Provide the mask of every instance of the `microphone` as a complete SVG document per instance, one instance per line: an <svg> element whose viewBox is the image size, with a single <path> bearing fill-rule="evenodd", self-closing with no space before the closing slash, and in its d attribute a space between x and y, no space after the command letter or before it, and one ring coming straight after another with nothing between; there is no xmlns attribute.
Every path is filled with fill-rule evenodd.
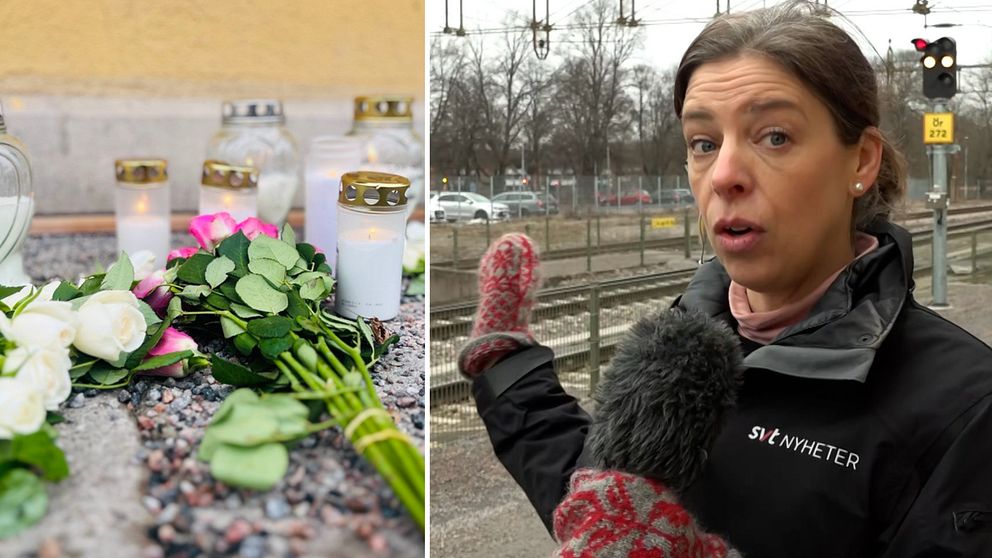
<svg viewBox="0 0 992 558"><path fill-rule="evenodd" d="M728 326L696 311L671 308L642 319L634 325L619 345L593 398L596 404L594 421L587 441L595 468L618 470L658 480L678 494L688 487L702 471L710 449L728 414L735 405L741 378L742 355L738 339Z"/></svg>

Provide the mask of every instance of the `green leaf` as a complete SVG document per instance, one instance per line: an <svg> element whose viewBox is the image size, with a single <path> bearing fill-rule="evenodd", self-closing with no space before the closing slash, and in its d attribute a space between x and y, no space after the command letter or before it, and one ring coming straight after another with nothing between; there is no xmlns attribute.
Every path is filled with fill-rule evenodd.
<svg viewBox="0 0 992 558"><path fill-rule="evenodd" d="M360 332L365 343L370 350L374 348L375 344L374 337L371 327L367 324L363 318L359 317L356 321Z"/></svg>
<svg viewBox="0 0 992 558"><path fill-rule="evenodd" d="M110 385L118 383L126 377L128 376L129 372L127 369L122 369L114 367L102 368L95 370L90 370L89 375L96 383L104 385Z"/></svg>
<svg viewBox="0 0 992 558"><path fill-rule="evenodd" d="M278 261L287 270L292 268L300 257L295 248L295 245L288 244L284 241L275 239L265 235L260 235L251 241L248 250L249 261L254 261L258 259L270 259Z"/></svg>
<svg viewBox="0 0 992 558"><path fill-rule="evenodd" d="M49 411L46 415L46 422L50 425L54 425L62 423L66 420L62 415L55 412Z"/></svg>
<svg viewBox="0 0 992 558"><path fill-rule="evenodd" d="M245 329L231 319L221 315L220 321L223 334L226 339L230 338L245 332Z"/></svg>
<svg viewBox="0 0 992 558"><path fill-rule="evenodd" d="M308 319L313 313L313 312L296 291L293 290L287 293L288 299L287 315L295 320L298 318Z"/></svg>
<svg viewBox="0 0 992 558"><path fill-rule="evenodd" d="M249 369L239 364L228 361L215 355L211 355L211 362L212 374L216 380L223 383L240 387L249 387L265 385L271 382L271 380L255 373Z"/></svg>
<svg viewBox="0 0 992 558"><path fill-rule="evenodd" d="M261 258L253 259L249 264L249 269L252 273L260 275L264 277L274 286L280 285L286 278L286 270L278 261L270 259Z"/></svg>
<svg viewBox="0 0 992 558"><path fill-rule="evenodd" d="M242 403L258 401L259 397L253 390L246 388L239 388L230 394L224 401L211 420L211 424L217 424L226 419L230 414L234 407Z"/></svg>
<svg viewBox="0 0 992 558"><path fill-rule="evenodd" d="M262 339L259 343L259 349L264 356L273 361L277 359L280 354L291 349L293 345L293 341L291 337L285 336L286 337Z"/></svg>
<svg viewBox="0 0 992 558"><path fill-rule="evenodd" d="M288 222L283 225L280 237L282 241L292 246L296 244L296 237L295 232L291 225Z"/></svg>
<svg viewBox="0 0 992 558"><path fill-rule="evenodd" d="M405 293L408 296L425 295L425 277L422 273L411 280Z"/></svg>
<svg viewBox="0 0 992 558"><path fill-rule="evenodd" d="M139 365L132 369L133 372L139 372L151 370L171 365L193 356L191 349L154 356L145 360Z"/></svg>
<svg viewBox="0 0 992 558"><path fill-rule="evenodd" d="M250 333L243 333L233 337L234 344L239 353L245 356L250 356L252 352L257 345L257 341Z"/></svg>
<svg viewBox="0 0 992 558"><path fill-rule="evenodd" d="M99 360L93 360L91 361L75 365L69 370L70 379L74 382L86 374Z"/></svg>
<svg viewBox="0 0 992 558"><path fill-rule="evenodd" d="M269 313L279 313L286 309L288 305L287 295L272 288L264 278L258 275L249 274L239 279L235 287L238 294L247 305L258 311ZM256 238L270 238L263 235Z"/></svg>
<svg viewBox="0 0 992 558"><path fill-rule="evenodd" d="M169 303L167 309L166 320L170 322L180 315L182 312L182 305L181 301L178 297L174 297Z"/></svg>
<svg viewBox="0 0 992 558"><path fill-rule="evenodd" d="M148 304L142 300L138 299L138 308L145 320L146 326L146 331L150 331L155 326L161 323L163 321Z"/></svg>
<svg viewBox="0 0 992 558"><path fill-rule="evenodd" d="M18 468L7 471L0 479L0 539L11 537L37 522L43 517L47 507L47 497L43 484L40 479L25 469Z"/></svg>
<svg viewBox="0 0 992 558"><path fill-rule="evenodd" d="M311 264L316 253L316 249L313 245L306 243L297 243L296 246L297 251L304 260L307 266Z"/></svg>
<svg viewBox="0 0 992 558"><path fill-rule="evenodd" d="M270 316L268 317L249 321L247 330L258 338L278 338L286 336L291 330L294 322L288 318L280 316Z"/></svg>
<svg viewBox="0 0 992 558"><path fill-rule="evenodd" d="M207 295L205 302L212 307L219 310L226 310L230 308L231 303L227 298L215 291Z"/></svg>
<svg viewBox="0 0 992 558"><path fill-rule="evenodd" d="M83 282L79 289L83 295L91 295L101 290L104 274L97 274L89 277Z"/></svg>
<svg viewBox="0 0 992 558"><path fill-rule="evenodd" d="M178 279L190 284L197 285L202 285L206 284L206 280L205 276L207 267L215 258L211 255L203 253L196 253L187 260L178 268L177 275Z"/></svg>
<svg viewBox="0 0 992 558"><path fill-rule="evenodd" d="M294 283L300 285L300 295L303 299L316 301L325 299L330 294L333 283L332 279L326 274L318 272L304 272L294 279Z"/></svg>
<svg viewBox="0 0 992 558"><path fill-rule="evenodd" d="M240 278L240 276L233 279L230 279L221 285L218 289L229 301L233 303L244 304L244 302L237 293L235 285Z"/></svg>
<svg viewBox="0 0 992 558"><path fill-rule="evenodd" d="M5 298L13 294L20 292L24 288L20 286L0 286L0 299Z"/></svg>
<svg viewBox="0 0 992 558"><path fill-rule="evenodd" d="M216 288L226 280L229 272L233 271L236 267L234 262L225 256L221 255L209 263L205 272L205 279L211 288Z"/></svg>
<svg viewBox="0 0 992 558"><path fill-rule="evenodd" d="M231 412L224 420L209 427L218 441L227 444L232 444L240 446L253 446L269 442L279 429L279 422L274 414L267 412L259 412L255 404L239 404L234 406Z"/></svg>
<svg viewBox="0 0 992 558"><path fill-rule="evenodd" d="M100 290L130 290L134 279L134 272L133 265L126 253L122 251L119 256L118 260L111 266L100 285Z"/></svg>
<svg viewBox="0 0 992 558"><path fill-rule="evenodd" d="M365 364L370 365L378 361L381 356L388 351L389 346L398 342L400 338L398 334L394 334L389 337L380 345L373 350L371 363L370 361Z"/></svg>
<svg viewBox="0 0 992 558"><path fill-rule="evenodd" d="M235 268L229 273L234 276L240 278L248 273L248 264L249 260L248 251L250 242L242 231L238 232L222 241L217 250L219 254L229 259L235 264Z"/></svg>
<svg viewBox="0 0 992 558"><path fill-rule="evenodd" d="M208 427L196 451L197 458L203 461L210 461L214 456L216 451L222 444L213 433L213 428Z"/></svg>
<svg viewBox="0 0 992 558"><path fill-rule="evenodd" d="M260 317L264 315L249 307L242 304L232 302L230 305L230 309L240 318L247 319L255 317Z"/></svg>
<svg viewBox="0 0 992 558"><path fill-rule="evenodd" d="M223 445L216 449L210 462L211 474L217 479L230 485L258 490L269 490L285 475L288 465L288 453L284 445L277 442L250 448L227 445Z"/></svg>
<svg viewBox="0 0 992 558"><path fill-rule="evenodd" d="M44 479L53 482L57 482L67 477L69 473L68 465L63 452L55 443L54 438L42 429L29 435L15 436L10 442L8 450L0 453L1 457L27 465L40 472Z"/></svg>
<svg viewBox="0 0 992 558"><path fill-rule="evenodd" d="M196 303L199 303L200 298L208 295L212 292L210 287L207 285L186 285L178 296Z"/></svg>
<svg viewBox="0 0 992 558"><path fill-rule="evenodd" d="M82 295L82 291L67 281L61 281L59 285L54 292L52 299L54 301L69 301L77 297ZM1 295L0 298L4 298Z"/></svg>
<svg viewBox="0 0 992 558"><path fill-rule="evenodd" d="M123 368L130 369L138 366L151 349L157 345L172 322L174 317L167 316L166 321L162 322L155 331L148 336L141 346L129 355L123 365ZM172 307L171 302L177 302L179 298L174 298L170 303L170 312Z"/></svg>

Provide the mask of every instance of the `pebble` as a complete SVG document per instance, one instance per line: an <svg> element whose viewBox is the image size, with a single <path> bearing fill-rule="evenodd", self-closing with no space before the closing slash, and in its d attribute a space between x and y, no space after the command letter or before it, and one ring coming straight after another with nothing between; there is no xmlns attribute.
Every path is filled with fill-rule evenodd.
<svg viewBox="0 0 992 558"><path fill-rule="evenodd" d="M401 408L406 408L413 407L416 403L416 398L409 396L405 396L397 399L396 405Z"/></svg>
<svg viewBox="0 0 992 558"><path fill-rule="evenodd" d="M160 526L157 532L158 539L160 542L168 544L175 540L176 536L176 530L171 524L165 524Z"/></svg>
<svg viewBox="0 0 992 558"><path fill-rule="evenodd" d="M161 524L172 523L179 516L180 510L179 505L170 502L158 516L156 519L157 523Z"/></svg>
<svg viewBox="0 0 992 558"><path fill-rule="evenodd" d="M192 395L187 391L178 397L169 405L168 409L170 413L175 413L184 409L189 406L192 402Z"/></svg>
<svg viewBox="0 0 992 558"><path fill-rule="evenodd" d="M137 419L138 424L140 429L145 430L149 430L154 429L155 423L152 419L145 416L139 416Z"/></svg>
<svg viewBox="0 0 992 558"><path fill-rule="evenodd" d="M171 403L175 397L172 390L164 390L161 395L161 401L166 404Z"/></svg>
<svg viewBox="0 0 992 558"><path fill-rule="evenodd" d="M224 536L224 540L229 544L233 545L239 543L246 537L252 533L252 525L243 519L236 519L227 529Z"/></svg>
<svg viewBox="0 0 992 558"><path fill-rule="evenodd" d="M264 537L257 535L252 535L245 538L240 545L238 556L241 558L261 558L265 555L267 548L267 544Z"/></svg>
<svg viewBox="0 0 992 558"><path fill-rule="evenodd" d="M154 515L156 515L162 510L162 506L161 502L157 499L151 496L145 496L142 500L145 507L148 511Z"/></svg>
<svg viewBox="0 0 992 558"><path fill-rule="evenodd" d="M147 545L143 550L142 554L142 558L164 558L165 554L163 548L158 545Z"/></svg>
<svg viewBox="0 0 992 558"><path fill-rule="evenodd" d="M285 499L281 497L267 499L265 503L265 515L271 519L281 519L289 515L291 511L291 508Z"/></svg>
<svg viewBox="0 0 992 558"><path fill-rule="evenodd" d="M146 391L145 399L152 402L159 402L162 398L162 391L157 388L153 388Z"/></svg>
<svg viewBox="0 0 992 558"><path fill-rule="evenodd" d="M39 546L37 557L40 558L60 558L62 555L62 551L58 542L54 539L45 539Z"/></svg>
<svg viewBox="0 0 992 558"><path fill-rule="evenodd" d="M124 390L120 390L117 394L117 399L120 403L125 404L129 403L131 399L131 395L128 391Z"/></svg>
<svg viewBox="0 0 992 558"><path fill-rule="evenodd" d="M78 393L69 401L68 406L71 408L78 408L82 406L85 402L85 397L83 393Z"/></svg>

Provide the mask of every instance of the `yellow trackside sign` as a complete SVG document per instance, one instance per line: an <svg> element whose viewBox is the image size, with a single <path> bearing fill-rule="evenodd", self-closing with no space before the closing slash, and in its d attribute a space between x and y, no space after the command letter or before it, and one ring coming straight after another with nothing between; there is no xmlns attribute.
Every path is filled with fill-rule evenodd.
<svg viewBox="0 0 992 558"><path fill-rule="evenodd" d="M676 226L676 219L673 217L655 217L651 219L651 225L652 229L669 228Z"/></svg>
<svg viewBox="0 0 992 558"><path fill-rule="evenodd" d="M950 144L954 143L954 113L945 112L943 113L924 113L924 144Z"/></svg>

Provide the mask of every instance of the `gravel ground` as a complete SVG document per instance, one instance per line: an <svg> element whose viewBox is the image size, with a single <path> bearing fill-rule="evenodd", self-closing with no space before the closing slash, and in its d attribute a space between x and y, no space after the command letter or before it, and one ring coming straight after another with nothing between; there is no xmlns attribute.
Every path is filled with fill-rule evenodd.
<svg viewBox="0 0 992 558"><path fill-rule="evenodd" d="M183 379L142 378L124 390L75 392L66 405L67 423L60 425L61 441L73 468L70 478L52 489L52 509L41 523L13 541L0 546L0 556L55 558L59 556L144 557L238 556L242 558L344 556L424 556L424 537L374 469L356 454L338 429L325 430L297 442L290 452L289 474L273 489L265 493L230 488L210 477L207 465L195 459L195 451L212 416L232 387L218 385L206 370ZM404 297L400 317L384 325L401 338L371 371L383 404L405 432L424 450L424 297ZM37 282L89 273L115 260L116 247L112 235L70 235L29 238L24 249L26 270ZM108 521L87 523L87 528L62 528L67 518L81 517L106 507ZM80 432L99 433L105 445L81 443ZM123 477L137 479L136 488L120 476L85 472L124 469ZM130 427L109 433L104 424L121 419ZM190 236L174 235L173 246L193 244ZM206 351L223 352L221 342L203 346Z"/></svg>

